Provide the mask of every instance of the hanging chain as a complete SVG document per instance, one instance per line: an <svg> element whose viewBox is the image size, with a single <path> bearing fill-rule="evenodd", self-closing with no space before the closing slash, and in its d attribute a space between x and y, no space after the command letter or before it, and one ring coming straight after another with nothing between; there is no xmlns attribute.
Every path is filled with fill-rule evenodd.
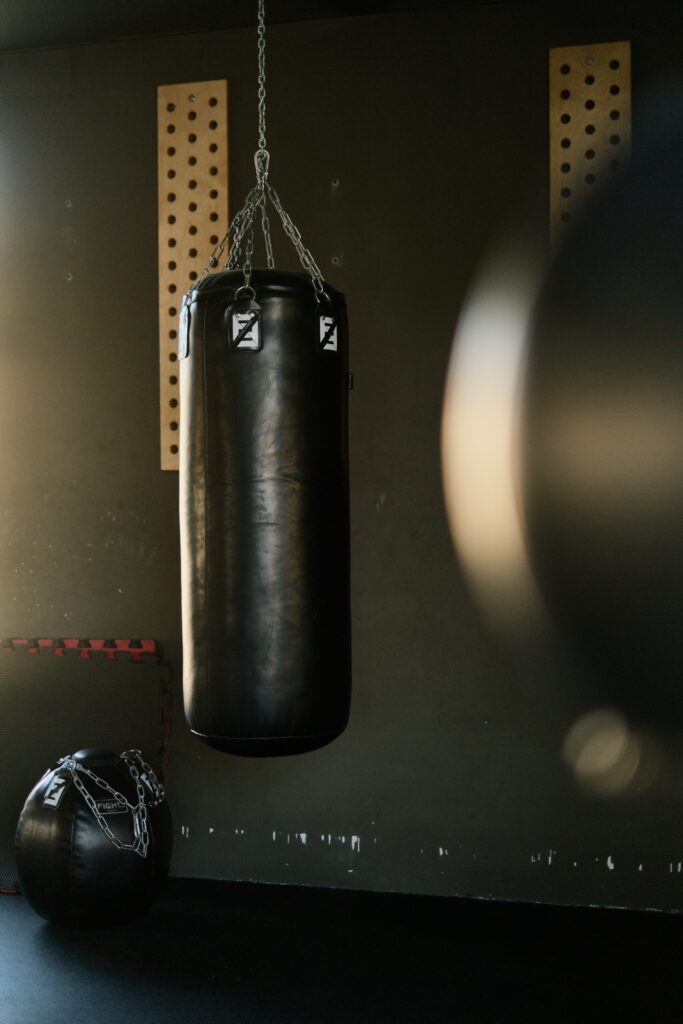
<svg viewBox="0 0 683 1024"><path fill-rule="evenodd" d="M150 766L144 761L139 750L130 750L122 753L121 758L126 765L136 790L137 803L133 804L122 794L71 755L65 756L58 761L58 768L69 773L75 786L95 818L102 831L117 849L134 852L146 859L149 845L149 823L148 808L157 806L164 801L164 790ZM134 839L132 843L124 843L114 835L91 793L82 780L82 776L88 778L96 787L110 795L117 804L125 808L133 817L133 831Z"/></svg>
<svg viewBox="0 0 683 1024"><path fill-rule="evenodd" d="M265 0L258 0L258 146L254 158L256 174L256 183L248 193L243 206L235 215L225 235L215 247L207 264L194 287L219 266L227 248L229 254L224 264L225 269L234 270L241 266L244 279L244 287L251 288L252 260L254 249L254 229L260 210L260 225L264 240L267 267L273 270L275 266L271 235L271 230L267 207L270 202L280 218L285 234L292 243L303 267L311 277L316 301L325 298L323 276L311 253L303 243L300 232L284 209L278 196L268 180L270 155L267 148L266 127L266 45ZM188 293L184 300L187 304L191 298Z"/></svg>
<svg viewBox="0 0 683 1024"><path fill-rule="evenodd" d="M258 0L258 106L259 124L258 151L267 153L266 138L266 73L265 50L266 41L265 36L265 0Z"/></svg>

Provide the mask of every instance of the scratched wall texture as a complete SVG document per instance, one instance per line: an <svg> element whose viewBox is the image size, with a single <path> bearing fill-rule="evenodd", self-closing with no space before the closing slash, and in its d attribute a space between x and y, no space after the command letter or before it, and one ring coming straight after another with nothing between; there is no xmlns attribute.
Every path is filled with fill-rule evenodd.
<svg viewBox="0 0 683 1024"><path fill-rule="evenodd" d="M147 636L159 640L174 674L176 705L168 790L176 821L175 874L571 903L680 908L683 853L683 790L670 745L661 751L664 783L643 793L605 800L579 792L559 753L569 727L591 705L584 693L555 674L508 663L474 610L452 551L442 505L438 449L440 405L454 322L478 261L516 197L546 180L548 46L624 38L633 40L635 93L678 66L681 11L664 3L618 4L596 0L589 5L528 2L274 26L269 38L269 143L273 181L317 259L348 300L356 389L351 396L354 701L349 730L325 750L287 760L247 761L211 752L187 733L181 717L177 478L158 469L156 242L156 87L163 83L229 77L231 89L232 193L235 204L251 182L256 113L253 32L237 30L0 56L0 480L0 634L4 636ZM30 744L35 706L24 707L25 743ZM290 251L280 243L281 265L293 266ZM537 232L545 232L541 200Z"/></svg>

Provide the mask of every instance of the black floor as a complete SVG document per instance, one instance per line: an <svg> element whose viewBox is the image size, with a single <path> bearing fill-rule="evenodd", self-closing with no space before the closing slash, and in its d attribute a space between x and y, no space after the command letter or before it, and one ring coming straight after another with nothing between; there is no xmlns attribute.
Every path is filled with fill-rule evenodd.
<svg viewBox="0 0 683 1024"><path fill-rule="evenodd" d="M158 904L138 923L118 929L91 931L61 930L40 920L20 896L0 895L0 1024L70 1024L86 1020L96 1024L214 1024L248 1024L429 1022L683 1021L683 918L670 915L562 909L416 897L178 880L171 880Z"/></svg>

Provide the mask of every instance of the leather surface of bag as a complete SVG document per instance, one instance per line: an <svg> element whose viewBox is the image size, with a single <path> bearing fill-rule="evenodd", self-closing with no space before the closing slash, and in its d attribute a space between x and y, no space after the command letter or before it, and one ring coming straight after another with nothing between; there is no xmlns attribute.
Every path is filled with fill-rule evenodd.
<svg viewBox="0 0 683 1024"><path fill-rule="evenodd" d="M318 303L307 274L257 269L246 291L241 270L208 275L186 298L187 317L180 338L180 503L185 712L191 730L211 746L229 752L256 756L304 752L326 744L346 727L350 697L349 507L348 486L348 337L344 296L326 286L327 298Z"/></svg>

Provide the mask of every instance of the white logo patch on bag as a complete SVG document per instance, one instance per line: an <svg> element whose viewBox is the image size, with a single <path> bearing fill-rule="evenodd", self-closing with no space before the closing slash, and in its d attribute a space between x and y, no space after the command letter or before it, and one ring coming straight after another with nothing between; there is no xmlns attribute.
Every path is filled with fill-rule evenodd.
<svg viewBox="0 0 683 1024"><path fill-rule="evenodd" d="M232 336L234 348L241 349L258 350L260 346L260 312L250 310L249 311L232 313Z"/></svg>
<svg viewBox="0 0 683 1024"><path fill-rule="evenodd" d="M43 805L55 809L58 807L61 800L66 789L68 781L66 778L57 775L52 780L43 799Z"/></svg>
<svg viewBox="0 0 683 1024"><path fill-rule="evenodd" d="M338 331L336 318L331 316L320 316L320 345L323 350L328 351L338 351Z"/></svg>

